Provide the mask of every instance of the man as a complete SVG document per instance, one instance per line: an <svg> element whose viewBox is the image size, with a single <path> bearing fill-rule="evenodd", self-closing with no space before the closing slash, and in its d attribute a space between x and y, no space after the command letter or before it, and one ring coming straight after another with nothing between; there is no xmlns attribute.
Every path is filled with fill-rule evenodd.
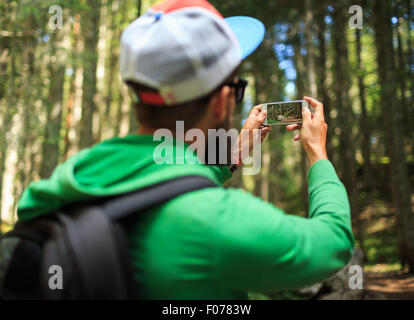
<svg viewBox="0 0 414 320"><path fill-rule="evenodd" d="M315 109L313 116L308 108L303 111L303 126L290 125L287 130L301 130L294 140L300 139L307 153L311 166L309 173L309 219L286 214L281 210L241 190L218 187L195 191L178 197L153 209L142 217L139 225L129 226L128 233L136 280L145 299L225 299L245 297L248 291L262 291L299 288L325 279L346 265L351 256L354 243L350 221L350 211L346 192L325 152L327 126L324 121L322 104L311 98L305 98ZM229 128L236 103L242 101L245 83L234 74L243 59L253 52L263 39L264 26L253 18L237 17L226 20L205 0L170 0L157 5L133 23L124 31L121 42L121 74L137 100L136 106L140 127L137 135L111 139L82 151L57 167L50 179L32 183L24 193L18 205L19 219L29 219L75 201L85 200L98 195L111 195L135 190L176 177L191 175L203 175L220 186L232 176L233 166L204 164L195 153L187 152L189 141L185 143L176 138L173 142L174 153L168 157L184 154L184 164L179 164L155 163L154 154L159 142L153 134L161 127L175 132L176 122L183 120L186 132L191 128L197 128L208 135L208 129ZM260 128L267 115L258 105L252 111L244 126L249 131ZM270 129L264 126L262 133L263 139Z"/></svg>

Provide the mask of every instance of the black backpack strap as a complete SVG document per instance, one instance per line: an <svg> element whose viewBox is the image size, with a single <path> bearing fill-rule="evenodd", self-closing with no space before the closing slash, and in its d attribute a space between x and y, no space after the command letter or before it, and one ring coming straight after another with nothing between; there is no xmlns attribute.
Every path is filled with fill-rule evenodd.
<svg viewBox="0 0 414 320"><path fill-rule="evenodd" d="M142 212L188 192L210 187L217 187L217 184L202 176L187 176L170 180L126 194L101 199L94 203L74 204L63 209L56 215L62 226L62 235L65 239L66 249L58 248L60 241L52 241L44 248L43 271L43 278L40 283L46 284L49 276L46 271L50 265L62 263L67 267L62 266L63 270L75 270L77 274L71 273L64 276L63 288L67 291L52 291L47 287L43 285L43 297L50 299L76 299L80 297L84 299L121 299L140 298L139 287L136 287L126 234L121 224L117 223L126 218L132 218L138 222ZM72 257L68 261L67 256ZM62 253L67 255L62 257Z"/></svg>
<svg viewBox="0 0 414 320"><path fill-rule="evenodd" d="M111 220L120 220L134 213L144 211L163 203L185 193L211 187L217 187L217 184L205 177L193 175L194 176L186 176L177 178L159 183L146 188L135 191L115 198L102 204L103 209Z"/></svg>
<svg viewBox="0 0 414 320"><path fill-rule="evenodd" d="M70 215L58 212L57 216L62 226L62 237L65 241L65 248L61 248L58 241L49 242L45 247L42 271L43 297L50 299L97 299L127 299L135 296L132 269L124 264L130 256L122 249L127 248L126 239L119 225L111 222L99 206L74 206ZM50 265L61 265L63 272L63 291L57 290L51 290L46 285L50 276L47 272Z"/></svg>
<svg viewBox="0 0 414 320"><path fill-rule="evenodd" d="M125 228L129 223L123 218L131 218L138 222L143 212L185 193L209 187L218 187L215 183L203 176L186 176L163 182L126 194L98 198L92 201L70 204L53 213L32 220L19 222L5 237L16 237L20 242L14 256L3 269L5 278L2 285L3 297L16 298L70 299L121 299L140 298L140 292L133 275L133 270ZM63 273L63 290L53 290L49 284L51 277L49 270L52 265L61 266ZM22 268L30 268L31 272L28 279L20 276ZM27 254L28 250L33 254L33 258Z"/></svg>

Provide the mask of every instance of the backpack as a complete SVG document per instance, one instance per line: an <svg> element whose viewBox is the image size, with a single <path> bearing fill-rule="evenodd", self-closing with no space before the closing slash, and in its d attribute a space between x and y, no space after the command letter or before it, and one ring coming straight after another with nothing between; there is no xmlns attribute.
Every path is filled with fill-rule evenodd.
<svg viewBox="0 0 414 320"><path fill-rule="evenodd" d="M162 182L155 185L121 195L100 197L86 202L73 203L50 213L31 220L18 222L13 229L2 237L0 243L0 298L5 299L51 299L55 300L70 299L141 299L138 285L133 275L133 268L126 235L126 228L139 222L140 217L149 209L154 207L185 193L209 187L218 187L215 183L203 176L185 176Z"/></svg>

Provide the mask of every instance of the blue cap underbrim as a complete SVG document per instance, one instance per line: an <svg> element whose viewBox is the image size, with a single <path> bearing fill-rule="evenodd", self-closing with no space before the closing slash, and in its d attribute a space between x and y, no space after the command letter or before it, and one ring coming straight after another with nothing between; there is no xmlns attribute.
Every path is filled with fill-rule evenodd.
<svg viewBox="0 0 414 320"><path fill-rule="evenodd" d="M232 30L238 39L241 49L242 60L246 58L252 53L256 50L263 40L265 33L265 27L262 22L252 17L238 16L231 17L225 18L225 20Z"/></svg>

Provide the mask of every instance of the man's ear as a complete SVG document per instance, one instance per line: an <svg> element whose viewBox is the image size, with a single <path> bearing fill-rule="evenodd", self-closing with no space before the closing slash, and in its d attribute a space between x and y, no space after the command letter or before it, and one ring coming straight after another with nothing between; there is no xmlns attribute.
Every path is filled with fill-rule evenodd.
<svg viewBox="0 0 414 320"><path fill-rule="evenodd" d="M223 86L212 98L210 101L210 109L214 118L218 121L220 122L224 120L226 118L227 114L227 104L231 91L230 87L226 86Z"/></svg>

